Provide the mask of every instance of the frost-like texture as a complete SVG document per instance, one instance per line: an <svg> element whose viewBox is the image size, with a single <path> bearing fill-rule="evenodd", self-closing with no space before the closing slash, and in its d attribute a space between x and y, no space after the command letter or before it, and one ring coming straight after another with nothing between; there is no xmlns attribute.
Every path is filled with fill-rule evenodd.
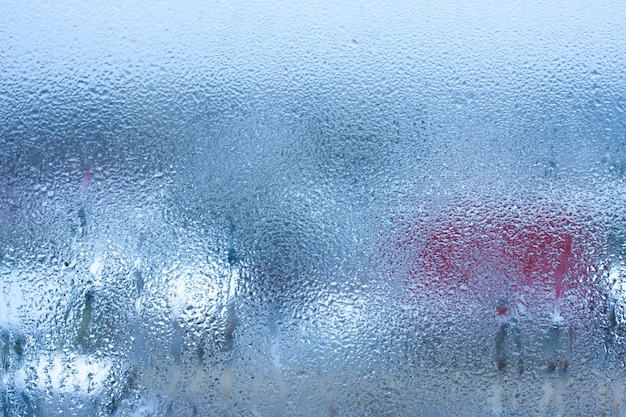
<svg viewBox="0 0 626 417"><path fill-rule="evenodd" d="M0 410L4 416L440 416L623 415L626 411L626 185L626 10L620 2L401 2L204 2L129 4L94 1L20 2L9 0L0 4Z"/></svg>

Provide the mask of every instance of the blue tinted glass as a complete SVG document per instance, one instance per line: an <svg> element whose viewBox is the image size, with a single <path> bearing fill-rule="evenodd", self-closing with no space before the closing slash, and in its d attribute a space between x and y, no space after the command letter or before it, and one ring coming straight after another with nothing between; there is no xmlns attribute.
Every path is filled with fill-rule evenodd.
<svg viewBox="0 0 626 417"><path fill-rule="evenodd" d="M626 8L620 1L343 1L266 2L262 1L108 2L2 0L0 4L0 408L5 416L441 416L625 415L626 327Z"/></svg>

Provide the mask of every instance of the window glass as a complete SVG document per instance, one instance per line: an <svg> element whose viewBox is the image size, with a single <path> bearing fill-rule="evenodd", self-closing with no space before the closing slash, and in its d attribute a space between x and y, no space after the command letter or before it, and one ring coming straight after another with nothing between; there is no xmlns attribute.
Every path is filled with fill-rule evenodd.
<svg viewBox="0 0 626 417"><path fill-rule="evenodd" d="M108 2L4 0L0 5L0 408L5 416L347 416L621 415L625 414L626 295L626 7L619 1L348 1L260 1Z"/></svg>

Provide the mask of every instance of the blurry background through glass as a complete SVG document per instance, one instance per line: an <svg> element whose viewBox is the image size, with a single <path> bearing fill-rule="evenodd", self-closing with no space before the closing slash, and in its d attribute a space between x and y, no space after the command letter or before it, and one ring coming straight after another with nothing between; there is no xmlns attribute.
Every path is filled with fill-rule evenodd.
<svg viewBox="0 0 626 417"><path fill-rule="evenodd" d="M5 0L0 5L0 409L4 416L344 416L625 415L626 265L626 9L621 1L474 1L266 2L262 1L106 2Z"/></svg>

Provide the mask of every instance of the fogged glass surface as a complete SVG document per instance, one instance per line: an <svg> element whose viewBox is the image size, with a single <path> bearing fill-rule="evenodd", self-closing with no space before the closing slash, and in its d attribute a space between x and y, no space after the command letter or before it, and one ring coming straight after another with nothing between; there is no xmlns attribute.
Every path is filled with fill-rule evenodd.
<svg viewBox="0 0 626 417"><path fill-rule="evenodd" d="M56 2L7 0L0 3L0 408L4 416L612 416L625 415L626 293L626 9L619 1L337 2Z"/></svg>

